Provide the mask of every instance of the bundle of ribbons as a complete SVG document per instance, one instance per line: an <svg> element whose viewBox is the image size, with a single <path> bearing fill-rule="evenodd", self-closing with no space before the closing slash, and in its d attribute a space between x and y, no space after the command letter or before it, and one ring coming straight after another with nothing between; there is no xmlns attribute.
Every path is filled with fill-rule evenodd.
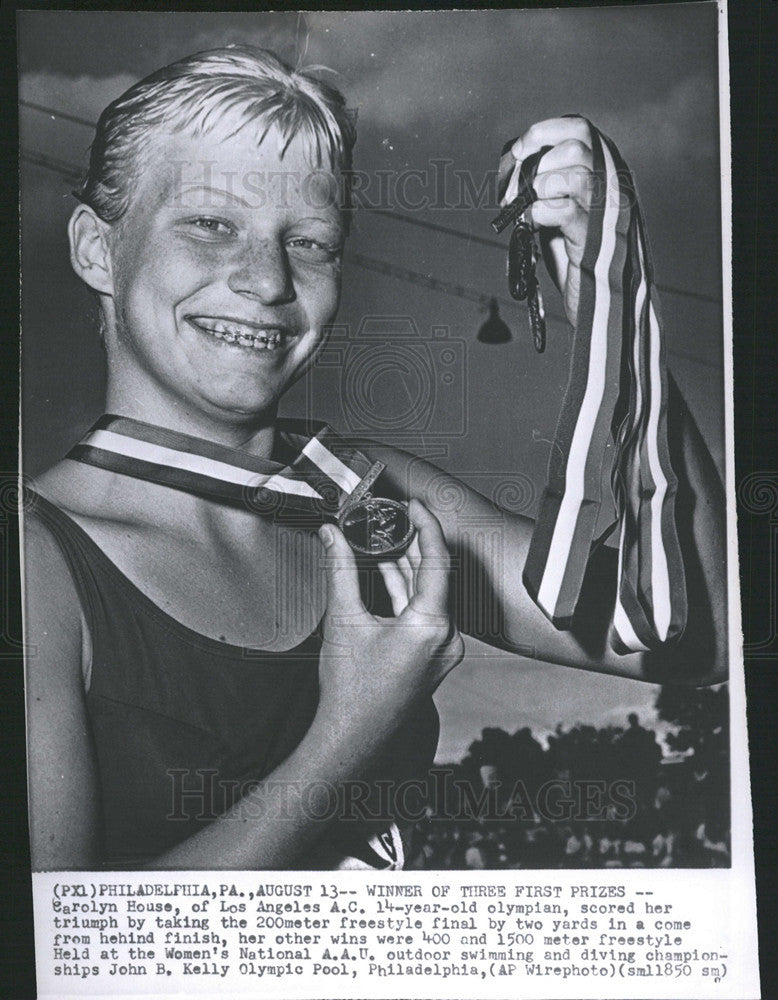
<svg viewBox="0 0 778 1000"><path fill-rule="evenodd" d="M684 571L675 522L676 479L670 463L667 434L668 388L663 334L650 254L633 178L614 144L589 122L594 180L568 384L550 455L547 479L524 571L524 584L537 604L558 629L570 628L595 537L602 500L602 482L609 473L616 509L618 537L618 583L610 645L619 652L652 650L679 637L685 626L687 609Z"/></svg>

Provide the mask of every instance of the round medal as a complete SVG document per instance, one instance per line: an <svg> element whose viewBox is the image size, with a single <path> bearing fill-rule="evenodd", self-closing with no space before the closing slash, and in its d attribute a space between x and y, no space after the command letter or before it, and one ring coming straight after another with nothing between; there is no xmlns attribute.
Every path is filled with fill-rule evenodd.
<svg viewBox="0 0 778 1000"><path fill-rule="evenodd" d="M379 558L401 555L410 543L416 531L409 520L406 503L389 499L366 497L348 506L339 517L338 524L354 552Z"/></svg>

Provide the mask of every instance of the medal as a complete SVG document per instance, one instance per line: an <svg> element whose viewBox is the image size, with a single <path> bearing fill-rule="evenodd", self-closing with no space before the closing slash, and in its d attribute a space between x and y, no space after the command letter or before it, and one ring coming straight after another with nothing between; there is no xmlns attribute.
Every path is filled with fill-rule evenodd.
<svg viewBox="0 0 778 1000"><path fill-rule="evenodd" d="M384 463L376 462L348 498L338 517L338 526L355 552L376 558L399 555L406 550L416 531L409 520L406 503L386 498L376 498L371 495L370 488L385 467Z"/></svg>
<svg viewBox="0 0 778 1000"><path fill-rule="evenodd" d="M356 552L378 558L401 555L407 548L414 536L415 530L408 517L406 505L399 501L380 498L373 498L369 496L356 504L349 506L339 519L338 524L352 549Z"/></svg>

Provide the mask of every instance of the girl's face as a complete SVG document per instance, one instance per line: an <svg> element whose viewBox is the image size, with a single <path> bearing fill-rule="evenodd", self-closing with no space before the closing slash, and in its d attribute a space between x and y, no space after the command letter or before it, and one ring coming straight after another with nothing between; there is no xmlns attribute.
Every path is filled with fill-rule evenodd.
<svg viewBox="0 0 778 1000"><path fill-rule="evenodd" d="M231 137L163 135L153 142L127 212L110 232L114 326L107 336L108 363L114 387L151 415L171 405L215 419L240 420L274 412L279 397L306 370L324 342L324 328L334 317L339 300L341 254L344 232L337 192L339 179L331 171L312 168L307 142L297 135L281 156L282 138L274 126L258 146L255 131L249 126Z"/></svg>

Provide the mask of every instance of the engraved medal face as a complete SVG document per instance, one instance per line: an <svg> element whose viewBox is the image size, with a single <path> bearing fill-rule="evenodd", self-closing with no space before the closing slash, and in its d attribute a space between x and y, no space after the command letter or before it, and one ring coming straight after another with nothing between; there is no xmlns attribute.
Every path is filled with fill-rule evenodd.
<svg viewBox="0 0 778 1000"><path fill-rule="evenodd" d="M359 553L376 557L393 556L400 555L410 543L416 531L408 518L407 505L399 501L382 498L373 498L368 496L348 506L338 520L339 526L353 550Z"/></svg>

